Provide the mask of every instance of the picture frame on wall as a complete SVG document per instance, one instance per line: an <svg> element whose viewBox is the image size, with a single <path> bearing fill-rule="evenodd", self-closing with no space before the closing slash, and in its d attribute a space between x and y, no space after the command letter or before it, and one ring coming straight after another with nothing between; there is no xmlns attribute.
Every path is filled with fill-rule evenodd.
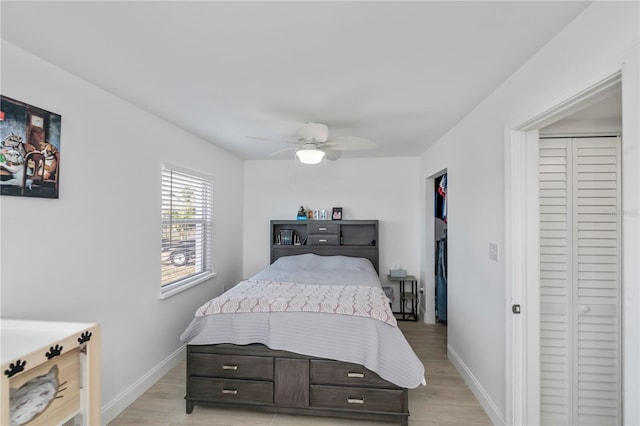
<svg viewBox="0 0 640 426"><path fill-rule="evenodd" d="M333 207L332 212L332 220L342 220L342 207Z"/></svg>
<svg viewBox="0 0 640 426"><path fill-rule="evenodd" d="M0 95L0 194L4 195L58 199L59 195L61 124L61 115L34 106L5 96Z"/></svg>

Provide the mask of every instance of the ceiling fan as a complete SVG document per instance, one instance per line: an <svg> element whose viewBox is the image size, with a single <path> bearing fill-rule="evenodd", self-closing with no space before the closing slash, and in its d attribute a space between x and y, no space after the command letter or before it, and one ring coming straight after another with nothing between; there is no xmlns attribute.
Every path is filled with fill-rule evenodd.
<svg viewBox="0 0 640 426"><path fill-rule="evenodd" d="M296 147L288 148L276 152L270 155L275 155L285 152L294 151L298 159L305 164L316 164L322 161L325 157L329 160L335 160L341 157L343 151L367 150L376 148L378 146L372 141L367 139L356 137L329 137L329 131L327 125L320 123L312 123L308 122L297 130L297 141L283 141L281 142L297 145Z"/></svg>

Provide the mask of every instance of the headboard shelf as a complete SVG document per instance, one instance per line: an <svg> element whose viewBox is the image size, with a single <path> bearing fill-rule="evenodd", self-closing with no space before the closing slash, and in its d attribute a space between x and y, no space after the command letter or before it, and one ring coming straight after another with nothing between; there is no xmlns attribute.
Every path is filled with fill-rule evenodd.
<svg viewBox="0 0 640 426"><path fill-rule="evenodd" d="M339 255L368 258L379 273L378 220L356 220L326 221L310 220L306 221L290 220L272 220L270 224L271 250L271 264L280 257L299 254L312 253L320 255Z"/></svg>

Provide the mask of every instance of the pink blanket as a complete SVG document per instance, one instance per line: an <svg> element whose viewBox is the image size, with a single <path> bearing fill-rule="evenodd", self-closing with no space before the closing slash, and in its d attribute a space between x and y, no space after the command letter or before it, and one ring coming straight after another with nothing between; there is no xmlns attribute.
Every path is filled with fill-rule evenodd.
<svg viewBox="0 0 640 426"><path fill-rule="evenodd" d="M207 302L196 311L196 317L201 316L224 313L279 312L319 312L369 317L386 323L395 327L397 323L389 306L389 300L381 288L366 286L315 285L280 282L247 280L241 282L222 295Z"/></svg>

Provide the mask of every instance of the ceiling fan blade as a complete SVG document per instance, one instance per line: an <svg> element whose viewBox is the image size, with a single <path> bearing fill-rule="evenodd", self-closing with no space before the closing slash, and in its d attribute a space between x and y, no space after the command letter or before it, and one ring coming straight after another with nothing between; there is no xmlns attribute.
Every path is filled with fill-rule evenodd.
<svg viewBox="0 0 640 426"><path fill-rule="evenodd" d="M288 148L281 149L277 151L276 151L269 154L269 157L278 157L283 158L287 156L285 154L290 154L288 156L293 158L296 150L296 148Z"/></svg>
<svg viewBox="0 0 640 426"><path fill-rule="evenodd" d="M356 137L334 137L329 139L322 145L329 147L333 150L347 151L358 150L363 150L374 149L378 146L376 143L370 140L362 138Z"/></svg>
<svg viewBox="0 0 640 426"><path fill-rule="evenodd" d="M325 149L325 158L328 160L333 161L338 159L342 156L342 152L336 150L330 149Z"/></svg>
<svg viewBox="0 0 640 426"><path fill-rule="evenodd" d="M299 144L299 141L295 141L280 139L270 138L260 137L250 136L246 136L247 138L260 140L274 142L284 143L295 144Z"/></svg>

